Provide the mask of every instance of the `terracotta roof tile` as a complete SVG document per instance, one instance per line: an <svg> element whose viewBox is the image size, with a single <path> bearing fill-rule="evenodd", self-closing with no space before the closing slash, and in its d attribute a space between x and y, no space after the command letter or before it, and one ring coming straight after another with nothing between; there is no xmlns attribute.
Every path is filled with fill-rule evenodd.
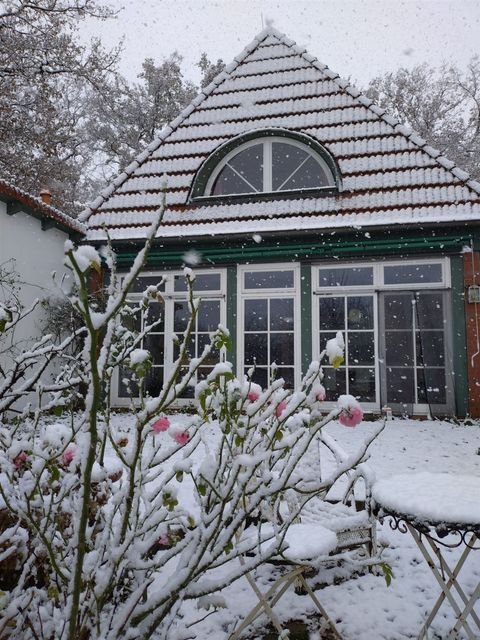
<svg viewBox="0 0 480 640"><path fill-rule="evenodd" d="M101 236L100 226L106 224L113 239L140 238L161 202L163 181L167 175L167 211L159 235L187 234L191 236L244 233L265 224L271 230L297 229L298 224L311 228L350 226L358 218L358 224L398 224L398 220L445 222L448 215L454 220L480 220L480 185L415 134L300 47L271 27L258 35L244 50L161 134L92 205L82 216L88 220L92 240ZM343 192L335 196L232 204L188 202L191 185L197 171L209 154L235 136L268 128L287 129L312 136L333 155L343 176Z"/></svg>

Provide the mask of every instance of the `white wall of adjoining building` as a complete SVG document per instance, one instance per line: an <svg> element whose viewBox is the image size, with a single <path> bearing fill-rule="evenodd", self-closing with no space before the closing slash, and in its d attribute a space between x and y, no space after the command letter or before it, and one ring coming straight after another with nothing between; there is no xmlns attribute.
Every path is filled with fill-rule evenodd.
<svg viewBox="0 0 480 640"><path fill-rule="evenodd" d="M61 294L59 286L52 278L52 273L56 272L56 282L61 283L63 273L69 278L68 271L64 265L64 242L69 237L67 233L55 227L43 230L40 220L26 213L18 212L12 215L7 215L7 205L0 201L0 264L8 271L13 269L18 276L18 297L24 308L29 308L36 299L40 301L53 296L58 298ZM45 333L44 325L45 315L42 305L38 304L34 311L17 326L14 336L15 348L25 349ZM0 365L6 365L8 355L5 351L5 341L0 346ZM10 291L0 283L0 302L4 302Z"/></svg>

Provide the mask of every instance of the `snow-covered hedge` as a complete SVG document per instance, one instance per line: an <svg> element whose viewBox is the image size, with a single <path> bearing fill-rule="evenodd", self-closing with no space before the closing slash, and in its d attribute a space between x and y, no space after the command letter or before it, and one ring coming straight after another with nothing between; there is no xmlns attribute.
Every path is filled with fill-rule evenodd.
<svg viewBox="0 0 480 640"><path fill-rule="evenodd" d="M299 477L299 463L313 441L323 438L322 429L333 417L350 427L361 421L362 411L354 398L343 395L337 407L326 416L321 413L325 396L320 361L312 363L298 390L287 390L281 378L263 390L248 379L237 380L228 362L220 362L195 389L197 412L189 416L174 416L170 407L196 375L207 356L229 345L228 330L219 326L200 358L189 360L187 348L199 307L190 287L190 318L174 368L157 397L150 397L143 387L150 357L141 347L144 334L129 329L128 319L139 310L127 306L128 291L138 274L157 229L154 224L146 246L125 278L117 277L113 251L67 245L65 254L78 284L78 294L71 302L83 317L85 339L82 354L64 370L64 380L78 380L84 390L85 411L48 419L40 412L15 424L0 424L0 638L84 640L130 638L186 638L179 614L184 599L197 599L199 604L220 606L222 588L280 551L295 513L280 522L273 516L287 491L323 496L338 477L363 460L368 442L326 479ZM139 399L120 428L111 418L107 392L115 368L128 367L139 389ZM102 258L111 272L106 302L103 309L94 308L87 293L90 269L98 269ZM274 523L262 543L244 533L249 524L268 518ZM337 367L341 360L342 339L338 335L322 355ZM66 406L69 392L66 384L51 397L50 405ZM139 306L147 305L161 294L150 286ZM185 275L190 285L193 276L188 270Z"/></svg>

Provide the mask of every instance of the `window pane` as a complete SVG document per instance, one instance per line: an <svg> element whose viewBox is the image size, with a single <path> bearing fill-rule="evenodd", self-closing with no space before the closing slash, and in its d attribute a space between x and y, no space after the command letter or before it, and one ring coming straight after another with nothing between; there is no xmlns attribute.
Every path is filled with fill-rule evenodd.
<svg viewBox="0 0 480 640"><path fill-rule="evenodd" d="M335 268L331 269L323 268L319 270L319 286L322 287L345 286L354 286L373 285L373 267L353 267L351 268Z"/></svg>
<svg viewBox="0 0 480 640"><path fill-rule="evenodd" d="M156 332L160 332L164 331L164 307L163 303L151 302L148 307L145 314L145 322L150 325L158 320L162 321L152 329Z"/></svg>
<svg viewBox="0 0 480 640"><path fill-rule="evenodd" d="M445 370L441 368L436 369L432 368L424 369L417 369L418 391L418 399L419 403L432 404L446 404L446 387Z"/></svg>
<svg viewBox="0 0 480 640"><path fill-rule="evenodd" d="M251 300L245 300L244 321L245 327L245 331L252 331L259 330L266 331L268 327L268 311L267 309L268 301L264 299L257 300L253 299Z"/></svg>
<svg viewBox="0 0 480 640"><path fill-rule="evenodd" d="M300 166L302 162L308 159L309 154L304 150L299 147L286 143L273 142L272 147L272 183L273 191L283 188L282 184L290 178L295 170Z"/></svg>
<svg viewBox="0 0 480 640"><path fill-rule="evenodd" d="M244 277L244 284L246 289L273 288L278 289L289 288L293 288L294 284L294 272L291 270L277 270L275 271L253 271L245 272Z"/></svg>
<svg viewBox="0 0 480 640"><path fill-rule="evenodd" d="M292 144L275 142L272 145L272 187L273 191L282 190L289 190L313 188L327 185L332 182L319 162L310 154L305 150Z"/></svg>
<svg viewBox="0 0 480 640"><path fill-rule="evenodd" d="M413 366L413 339L411 331L397 331L393 332L387 331L385 333L386 355L386 364L390 366Z"/></svg>
<svg viewBox="0 0 480 640"><path fill-rule="evenodd" d="M210 339L210 335L206 333L197 334L197 357L200 357L203 352L204 348L211 343ZM205 365L213 365L217 364L220 360L220 355L218 349L212 348L209 354L204 361Z"/></svg>
<svg viewBox="0 0 480 640"><path fill-rule="evenodd" d="M322 383L326 391L326 400L331 401L336 401L339 395L342 395L346 393L346 372L344 368L339 369L335 369L328 367L324 367L324 376Z"/></svg>
<svg viewBox="0 0 480 640"><path fill-rule="evenodd" d="M193 291L221 291L221 277L220 273L212 273L210 274L197 274L193 282ZM183 275L176 275L174 279L174 290L177 292L182 292L188 289L186 280Z"/></svg>
<svg viewBox="0 0 480 640"><path fill-rule="evenodd" d="M335 331L344 330L345 326L345 306L344 302L345 298L343 297L327 297L319 299L320 319L320 330L331 330Z"/></svg>
<svg viewBox="0 0 480 640"><path fill-rule="evenodd" d="M356 365L369 365L374 363L374 336L373 332L348 332L348 362L349 366Z"/></svg>
<svg viewBox="0 0 480 640"><path fill-rule="evenodd" d="M351 394L361 402L375 402L375 373L374 369L366 368L349 368L348 376L349 378L349 394Z"/></svg>
<svg viewBox="0 0 480 640"><path fill-rule="evenodd" d="M294 363L294 337L292 333L270 333L270 361L274 362L278 365L287 364L285 365L290 365Z"/></svg>
<svg viewBox="0 0 480 640"><path fill-rule="evenodd" d="M249 365L256 364L254 363L268 365L267 344L267 334L245 334L244 338L245 342L245 363Z"/></svg>
<svg viewBox="0 0 480 640"><path fill-rule="evenodd" d="M131 379L132 373L131 369L124 367L119 367L118 390L118 397L123 398L138 397L138 385Z"/></svg>
<svg viewBox="0 0 480 640"><path fill-rule="evenodd" d="M415 301L411 294L392 294L385 297L385 329L410 329L412 325L412 306Z"/></svg>
<svg viewBox="0 0 480 640"><path fill-rule="evenodd" d="M285 382L285 387L290 389L294 387L294 367L278 367L276 374L276 379L283 378Z"/></svg>
<svg viewBox="0 0 480 640"><path fill-rule="evenodd" d="M138 278L133 282L130 292L138 293L142 293L147 287L152 286L157 286L162 280L162 275L156 275L154 276L142 276ZM160 291L164 291L165 287L164 283L158 287Z"/></svg>
<svg viewBox="0 0 480 640"><path fill-rule="evenodd" d="M202 300L199 306L197 319L198 331L208 331L212 332L216 330L220 321L220 300Z"/></svg>
<svg viewBox="0 0 480 640"><path fill-rule="evenodd" d="M441 367L445 365L445 353L444 336L443 331L416 331L416 346L417 364L427 366L439 366Z"/></svg>
<svg viewBox="0 0 480 640"><path fill-rule="evenodd" d="M186 328L190 317L190 313L187 301L176 301L174 304L174 332L183 332Z"/></svg>
<svg viewBox="0 0 480 640"><path fill-rule="evenodd" d="M221 195L251 193L263 191L263 144L257 144L249 147L240 152L228 161L217 177L212 189L212 195Z"/></svg>
<svg viewBox="0 0 480 640"><path fill-rule="evenodd" d="M163 384L163 367L153 367L148 373L146 377L146 391L152 396L158 396L162 388Z"/></svg>
<svg viewBox="0 0 480 640"><path fill-rule="evenodd" d="M384 266L384 284L433 283L440 283L443 281L442 272L442 264L407 264L409 265Z"/></svg>
<svg viewBox="0 0 480 640"><path fill-rule="evenodd" d="M153 364L159 365L159 364L163 365L164 361L164 334L150 334L145 337L144 343L144 347L151 353Z"/></svg>
<svg viewBox="0 0 480 640"><path fill-rule="evenodd" d="M291 190L316 188L333 185L333 181L316 159L315 160L311 155L306 161L284 184L280 190Z"/></svg>
<svg viewBox="0 0 480 640"><path fill-rule="evenodd" d="M270 330L292 330L294 326L294 302L292 298L283 298L279 299L270 299Z"/></svg>
<svg viewBox="0 0 480 640"><path fill-rule="evenodd" d="M424 329L442 329L443 331L445 321L443 309L443 297L441 293L416 293L416 306L415 310L416 314L416 323L419 328Z"/></svg>
<svg viewBox="0 0 480 640"><path fill-rule="evenodd" d="M260 385L262 389L267 388L268 384L268 369L265 367L256 367L250 381ZM247 366L245 369L245 375L249 374L248 373L249 369Z"/></svg>
<svg viewBox="0 0 480 640"><path fill-rule="evenodd" d="M125 328L130 331L135 332L140 332L142 329L142 319L140 310L134 313L132 312L125 313L130 309L131 311L132 307L125 307L122 313L122 323Z"/></svg>
<svg viewBox="0 0 480 640"><path fill-rule="evenodd" d="M373 296L356 296L347 298L347 312L348 320L347 325L349 330L354 329L373 329Z"/></svg>
<svg viewBox="0 0 480 640"><path fill-rule="evenodd" d="M413 368L387 368L387 403L394 403L407 404L415 402L414 373Z"/></svg>

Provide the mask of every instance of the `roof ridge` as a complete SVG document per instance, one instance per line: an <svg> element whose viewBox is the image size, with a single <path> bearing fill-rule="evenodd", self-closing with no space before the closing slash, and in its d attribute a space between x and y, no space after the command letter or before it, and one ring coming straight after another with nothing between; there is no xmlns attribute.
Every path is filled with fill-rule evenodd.
<svg viewBox="0 0 480 640"><path fill-rule="evenodd" d="M98 197L80 213L78 220L83 223L87 221L93 211L97 209L111 196L118 187L122 185L139 166L159 147L166 137L173 133L194 110L204 102L218 86L228 79L242 61L259 46L263 40L272 35L282 40L285 39L294 44L272 26L268 25L258 34L253 39L220 73L215 76L211 83L202 89L198 95L182 110L178 116L162 129L160 133L112 182L106 189L102 190Z"/></svg>

